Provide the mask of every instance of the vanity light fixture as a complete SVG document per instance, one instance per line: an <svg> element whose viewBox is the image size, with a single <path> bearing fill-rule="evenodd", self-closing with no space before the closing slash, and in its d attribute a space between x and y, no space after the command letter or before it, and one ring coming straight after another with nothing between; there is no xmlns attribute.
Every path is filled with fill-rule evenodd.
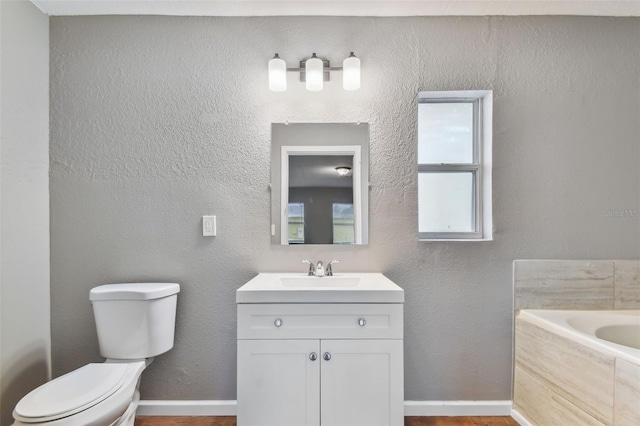
<svg viewBox="0 0 640 426"><path fill-rule="evenodd" d="M323 61L319 58L313 53L311 58L307 60L304 65L306 76L306 80L305 84L307 90L312 91L319 91L323 89L324 75L323 77L324 67Z"/></svg>
<svg viewBox="0 0 640 426"><path fill-rule="evenodd" d="M349 57L344 60L342 67L331 67L329 60L319 58L314 52L310 58L300 61L300 66L297 68L287 68L284 60L279 57L278 53L268 62L269 78L269 88L273 91L286 91L287 85L286 72L300 72L300 82L305 82L306 89L310 91L319 91L323 89L324 81L330 81L330 71L343 71L343 89L349 91L360 89L360 59L351 52Z"/></svg>
<svg viewBox="0 0 640 426"><path fill-rule="evenodd" d="M360 59L355 56L353 51L351 52L349 57L343 61L343 86L344 90L351 91L356 90L360 88Z"/></svg>
<svg viewBox="0 0 640 426"><path fill-rule="evenodd" d="M337 171L339 177L351 176L351 171L352 171L351 167L345 166L340 166L335 168L336 172Z"/></svg>
<svg viewBox="0 0 640 426"><path fill-rule="evenodd" d="M268 62L269 74L269 86L270 90L275 91L286 91L287 85L286 72L287 70L285 61L279 58L279 55L276 53L273 59Z"/></svg>

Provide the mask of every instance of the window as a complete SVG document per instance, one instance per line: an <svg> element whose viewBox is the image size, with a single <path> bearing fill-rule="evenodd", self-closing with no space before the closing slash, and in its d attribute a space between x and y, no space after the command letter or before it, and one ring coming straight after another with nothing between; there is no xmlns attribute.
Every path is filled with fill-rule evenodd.
<svg viewBox="0 0 640 426"><path fill-rule="evenodd" d="M287 214L288 212L288 244L302 244L305 242L304 229L304 203L293 202L288 204Z"/></svg>
<svg viewBox="0 0 640 426"><path fill-rule="evenodd" d="M461 91L456 92L420 92L418 107L418 212L419 238L423 240L491 240L491 145L492 91Z"/></svg>
<svg viewBox="0 0 640 426"><path fill-rule="evenodd" d="M354 244L355 240L354 211L354 207L353 203L333 203L332 209L333 211L332 217L333 223L333 244Z"/></svg>

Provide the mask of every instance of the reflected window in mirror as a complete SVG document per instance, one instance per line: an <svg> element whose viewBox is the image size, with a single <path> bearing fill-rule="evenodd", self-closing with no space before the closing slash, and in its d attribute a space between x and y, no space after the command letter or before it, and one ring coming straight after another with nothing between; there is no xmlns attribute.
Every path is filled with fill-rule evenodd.
<svg viewBox="0 0 640 426"><path fill-rule="evenodd" d="M351 245L355 243L354 212L353 203L333 203L333 244Z"/></svg>
<svg viewBox="0 0 640 426"><path fill-rule="evenodd" d="M290 202L288 205L288 240L289 244L305 244L304 233L304 203L294 202Z"/></svg>

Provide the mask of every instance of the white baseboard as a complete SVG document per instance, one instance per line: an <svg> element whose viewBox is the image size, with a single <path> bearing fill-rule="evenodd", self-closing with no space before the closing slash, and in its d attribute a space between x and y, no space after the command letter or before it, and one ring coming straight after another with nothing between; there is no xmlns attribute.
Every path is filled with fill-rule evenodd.
<svg viewBox="0 0 640 426"><path fill-rule="evenodd" d="M404 416L509 416L514 412L511 401L404 401ZM188 401L156 400L141 400L136 415L145 416L235 416L237 411L237 404L235 400L198 400Z"/></svg>
<svg viewBox="0 0 640 426"><path fill-rule="evenodd" d="M404 405L404 409L405 416L510 416L512 409L512 403L510 400L504 401L497 401L405 401Z"/></svg>
<svg viewBox="0 0 640 426"><path fill-rule="evenodd" d="M142 416L235 416L237 412L237 404L236 400L141 400L138 407L136 414Z"/></svg>
<svg viewBox="0 0 640 426"><path fill-rule="evenodd" d="M511 412L511 416L519 425L524 426L532 426L532 424L521 414L515 409L514 408Z"/></svg>

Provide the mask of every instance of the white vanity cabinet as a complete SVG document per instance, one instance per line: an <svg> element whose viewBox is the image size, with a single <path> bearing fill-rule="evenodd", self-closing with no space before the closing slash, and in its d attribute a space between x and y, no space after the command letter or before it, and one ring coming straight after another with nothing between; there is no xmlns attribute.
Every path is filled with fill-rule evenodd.
<svg viewBox="0 0 640 426"><path fill-rule="evenodd" d="M293 303L289 304L253 303L238 303L238 426L352 426L402 426L404 421L403 364L403 303L366 303L362 304L322 303Z"/></svg>

